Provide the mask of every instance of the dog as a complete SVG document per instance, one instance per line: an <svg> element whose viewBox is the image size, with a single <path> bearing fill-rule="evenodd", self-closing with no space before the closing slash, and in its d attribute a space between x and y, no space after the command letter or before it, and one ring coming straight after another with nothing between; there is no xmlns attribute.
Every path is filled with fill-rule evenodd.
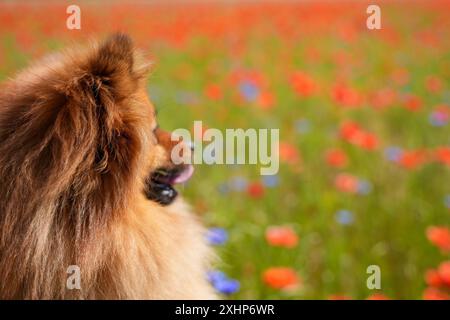
<svg viewBox="0 0 450 320"><path fill-rule="evenodd" d="M154 107L146 93L146 78L151 66L126 34L114 34L102 41L83 48L74 48L54 54L35 64L2 85L0 96L0 299L216 299L215 293L205 277L213 256L204 239L204 229L198 218L192 214L189 207L177 194L173 184L184 182L191 176L193 168L185 164L175 165L171 159L171 151L176 143L171 140L171 135L158 127ZM80 284L77 288L68 287L69 270L79 270Z"/></svg>

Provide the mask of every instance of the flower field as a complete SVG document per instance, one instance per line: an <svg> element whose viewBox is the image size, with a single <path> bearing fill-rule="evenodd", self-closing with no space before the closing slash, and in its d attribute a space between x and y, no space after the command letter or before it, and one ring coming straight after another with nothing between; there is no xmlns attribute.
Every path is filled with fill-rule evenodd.
<svg viewBox="0 0 450 320"><path fill-rule="evenodd" d="M208 226L207 239L216 249L220 260L206 276L226 299L450 299L450 1L378 1L381 11L381 30L369 30L366 25L368 3L361 1L254 2L241 4L234 2L181 3L171 2L81 2L81 30L68 30L66 2L9 2L0 4L0 80L4 80L33 60L73 42L83 42L120 30L129 33L156 63L148 83L148 90L157 109L160 125L169 130L192 127L196 119L209 128L280 128L280 169L277 175L261 177L258 165L198 165L193 179L181 191ZM380 266L381 289L369 289L367 268L372 265Z"/></svg>

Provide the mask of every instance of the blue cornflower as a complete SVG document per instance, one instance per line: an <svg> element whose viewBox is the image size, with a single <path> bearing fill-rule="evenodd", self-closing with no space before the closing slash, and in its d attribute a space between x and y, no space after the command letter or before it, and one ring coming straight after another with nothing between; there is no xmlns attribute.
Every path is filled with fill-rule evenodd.
<svg viewBox="0 0 450 320"><path fill-rule="evenodd" d="M219 192L219 193L224 194L225 194L229 193L230 189L229 185L226 183L222 183L220 184L219 184L217 188Z"/></svg>
<svg viewBox="0 0 450 320"><path fill-rule="evenodd" d="M343 209L336 212L336 219L339 224L345 225L349 225L353 223L354 219L353 213L351 211L344 209Z"/></svg>
<svg viewBox="0 0 450 320"><path fill-rule="evenodd" d="M246 190L248 184L248 180L242 177L235 177L233 178L232 178L229 184L231 189L238 192Z"/></svg>
<svg viewBox="0 0 450 320"><path fill-rule="evenodd" d="M365 180L359 180L358 182L357 189L357 193L361 194L366 195L370 193L372 189L372 185L369 181Z"/></svg>
<svg viewBox="0 0 450 320"><path fill-rule="evenodd" d="M221 294L229 295L239 291L240 287L240 284L238 280L228 278L223 272L215 270L214 270L207 272L207 278L208 280L218 292L223 293Z"/></svg>
<svg viewBox="0 0 450 320"><path fill-rule="evenodd" d="M432 126L439 127L443 126L447 124L448 120L443 113L442 113L438 111L433 111L429 116L429 121Z"/></svg>
<svg viewBox="0 0 450 320"><path fill-rule="evenodd" d="M257 99L260 93L260 91L258 87L254 84L250 82L246 81L244 81L239 84L239 89L243 97L248 101L253 101Z"/></svg>
<svg viewBox="0 0 450 320"><path fill-rule="evenodd" d="M176 93L175 98L176 102L180 104L189 105L193 105L197 104L199 99L198 99L197 95L193 92L187 91L180 91Z"/></svg>
<svg viewBox="0 0 450 320"><path fill-rule="evenodd" d="M263 176L262 181L263 185L269 188L274 187L276 187L279 183L279 179L278 175L265 175L267 176Z"/></svg>
<svg viewBox="0 0 450 320"><path fill-rule="evenodd" d="M206 234L206 238L209 244L214 245L221 245L227 242L228 238L228 234L226 230L222 228L217 227L213 227L208 230Z"/></svg>
<svg viewBox="0 0 450 320"><path fill-rule="evenodd" d="M219 281L226 280L227 278L227 276L221 271L216 270L212 270L207 272L207 278L210 283L214 284L214 283Z"/></svg>
<svg viewBox="0 0 450 320"><path fill-rule="evenodd" d="M153 85L148 87L148 92L150 97L153 102L158 102L161 100L161 96L162 96L160 87Z"/></svg>
<svg viewBox="0 0 450 320"><path fill-rule="evenodd" d="M309 120L305 119L298 119L300 120L296 120L294 126L297 133L303 134L309 132L311 128L311 124L310 124Z"/></svg>
<svg viewBox="0 0 450 320"><path fill-rule="evenodd" d="M239 281L232 279L226 279L216 282L214 285L215 289L219 292L223 294L228 295L232 294L240 290L240 285Z"/></svg>
<svg viewBox="0 0 450 320"><path fill-rule="evenodd" d="M387 160L388 159L390 161L397 162L400 160L403 153L403 151L400 147L394 146L389 146L391 147L387 147L384 151L384 154Z"/></svg>

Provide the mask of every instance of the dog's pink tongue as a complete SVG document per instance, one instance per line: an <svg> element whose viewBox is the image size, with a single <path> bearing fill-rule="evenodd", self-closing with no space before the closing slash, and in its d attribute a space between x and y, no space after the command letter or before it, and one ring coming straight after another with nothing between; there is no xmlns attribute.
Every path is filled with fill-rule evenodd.
<svg viewBox="0 0 450 320"><path fill-rule="evenodd" d="M187 182L192 176L194 172L194 168L192 165L188 165L186 169L179 174L173 181L174 184L183 183Z"/></svg>

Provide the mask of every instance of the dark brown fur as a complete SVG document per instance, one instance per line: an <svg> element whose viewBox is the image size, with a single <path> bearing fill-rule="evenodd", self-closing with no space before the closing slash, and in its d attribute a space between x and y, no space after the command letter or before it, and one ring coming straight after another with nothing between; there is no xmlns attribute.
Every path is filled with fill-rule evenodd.
<svg viewBox="0 0 450 320"><path fill-rule="evenodd" d="M52 57L23 72L1 88L0 100L0 298L54 299L73 298L208 298L213 297L203 275L207 266L208 250L201 239L202 228L180 200L166 208L147 200L143 195L144 182L149 172L169 162L167 146L162 146L152 131L155 122L153 106L145 95L145 79L149 66L136 51L129 37L119 34L109 38L104 42L86 49L75 49ZM81 268L82 290L66 289L67 269L68 265L77 265ZM167 133L157 132L161 141L167 140Z"/></svg>

